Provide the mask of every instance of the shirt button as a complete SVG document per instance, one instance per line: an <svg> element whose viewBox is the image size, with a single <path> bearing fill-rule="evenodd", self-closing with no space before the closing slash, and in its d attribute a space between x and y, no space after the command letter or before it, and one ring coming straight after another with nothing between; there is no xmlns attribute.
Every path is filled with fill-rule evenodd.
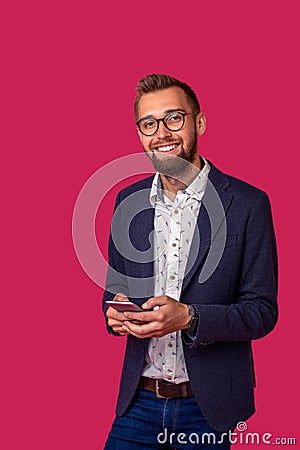
<svg viewBox="0 0 300 450"><path fill-rule="evenodd" d="M174 242L172 244L173 247L176 247L177 244Z"/></svg>
<svg viewBox="0 0 300 450"><path fill-rule="evenodd" d="M173 275L171 275L170 278L171 280L175 280L175 276Z"/></svg>
<svg viewBox="0 0 300 450"><path fill-rule="evenodd" d="M172 380L172 376L168 375L167 378L168 380Z"/></svg>
<svg viewBox="0 0 300 450"><path fill-rule="evenodd" d="M172 345L174 344L170 343L167 345L171 348L174 346Z"/></svg>
<svg viewBox="0 0 300 450"><path fill-rule="evenodd" d="M179 210L177 209L175 209L174 213L177 214L179 213Z"/></svg>

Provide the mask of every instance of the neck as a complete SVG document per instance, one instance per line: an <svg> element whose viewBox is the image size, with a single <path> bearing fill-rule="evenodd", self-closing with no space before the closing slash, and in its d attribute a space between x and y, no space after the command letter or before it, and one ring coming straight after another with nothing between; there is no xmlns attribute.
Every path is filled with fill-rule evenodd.
<svg viewBox="0 0 300 450"><path fill-rule="evenodd" d="M202 169L203 168L203 164L200 158L198 152L192 163L189 164L187 170L173 177L166 175L160 174L162 185L165 194L172 200L174 200L177 194L178 190L182 190L186 188L195 178Z"/></svg>

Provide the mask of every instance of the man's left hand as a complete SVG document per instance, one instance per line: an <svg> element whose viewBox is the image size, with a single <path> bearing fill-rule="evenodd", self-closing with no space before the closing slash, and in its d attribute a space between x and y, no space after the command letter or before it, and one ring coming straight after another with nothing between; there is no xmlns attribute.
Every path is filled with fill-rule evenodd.
<svg viewBox="0 0 300 450"><path fill-rule="evenodd" d="M142 338L161 337L178 330L183 329L187 329L191 317L188 313L188 308L186 304L181 303L174 299L167 296L151 297L141 307L147 311L143 312L125 312L124 316L129 320L124 322L122 328L129 333L138 338ZM131 320L146 322L146 324L138 325L131 322ZM154 307L160 307L157 309L153 310Z"/></svg>

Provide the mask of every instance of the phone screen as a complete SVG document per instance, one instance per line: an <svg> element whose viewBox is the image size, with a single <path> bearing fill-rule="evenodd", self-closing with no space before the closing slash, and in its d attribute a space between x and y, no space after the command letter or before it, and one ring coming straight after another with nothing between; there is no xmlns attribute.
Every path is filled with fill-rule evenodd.
<svg viewBox="0 0 300 450"><path fill-rule="evenodd" d="M142 312L143 310L141 307L132 302L111 301L106 301L106 304L112 307L118 311L121 312L129 311L130 312Z"/></svg>

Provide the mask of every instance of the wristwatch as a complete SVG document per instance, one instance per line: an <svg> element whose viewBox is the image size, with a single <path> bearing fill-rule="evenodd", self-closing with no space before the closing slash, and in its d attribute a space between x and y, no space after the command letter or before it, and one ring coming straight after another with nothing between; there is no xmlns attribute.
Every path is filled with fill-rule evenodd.
<svg viewBox="0 0 300 450"><path fill-rule="evenodd" d="M187 305L188 307L188 313L191 317L191 319L188 325L188 327L187 332L192 335L195 335L197 328L199 320L199 316L196 310L193 305Z"/></svg>

